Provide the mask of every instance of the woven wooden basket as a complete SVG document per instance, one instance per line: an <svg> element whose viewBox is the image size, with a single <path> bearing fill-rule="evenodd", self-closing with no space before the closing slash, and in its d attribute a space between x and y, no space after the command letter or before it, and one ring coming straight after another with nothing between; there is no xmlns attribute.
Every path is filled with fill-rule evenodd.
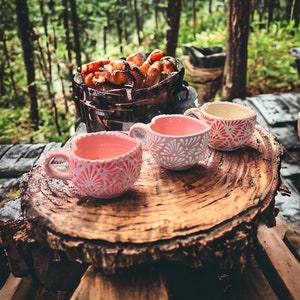
<svg viewBox="0 0 300 300"><path fill-rule="evenodd" d="M184 70L182 64L178 60L178 72L175 72L167 78L152 87L148 88L139 89L133 92L131 87L111 90L107 91L98 91L84 84L80 72L76 73L73 78L73 89L74 99L79 117L86 125L89 132L105 130L128 130L133 123L140 122L148 123L153 116L164 113L172 113L179 99L175 96L186 88L183 82Z"/></svg>
<svg viewBox="0 0 300 300"><path fill-rule="evenodd" d="M184 79L189 82L189 84L195 88L198 94L198 104L200 105L206 102L213 101L215 96L217 92L220 88L222 83L223 71L223 67L211 68L199 68L194 66L191 62L189 57L185 57L183 60L185 71Z"/></svg>

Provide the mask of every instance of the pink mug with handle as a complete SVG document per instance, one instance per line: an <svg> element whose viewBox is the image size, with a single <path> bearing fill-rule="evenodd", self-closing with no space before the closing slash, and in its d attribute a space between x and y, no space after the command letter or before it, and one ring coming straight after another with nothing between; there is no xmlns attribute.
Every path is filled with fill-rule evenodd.
<svg viewBox="0 0 300 300"><path fill-rule="evenodd" d="M217 102L210 102L206 103L199 108L191 108L185 111L184 115L198 118L208 124L211 128L208 146L214 149L224 151L232 151L241 147L247 143L251 144L251 140L257 121L257 113L253 110L247 107L237 103L222 101Z"/></svg>
<svg viewBox="0 0 300 300"><path fill-rule="evenodd" d="M82 134L74 138L71 142L70 151L62 149L55 149L48 152L45 157L43 164L46 173L51 177L67 180L71 180L76 187L87 195L97 198L114 198L126 192L135 182L139 176L142 164L142 144L138 141L127 136L126 134L118 132L97 132L93 133ZM68 169L64 171L59 170L51 162L53 158L59 158L68 162Z"/></svg>
<svg viewBox="0 0 300 300"><path fill-rule="evenodd" d="M190 168L201 160L206 152L210 128L207 124L194 118L188 117L183 115L176 114L172 115L159 115L153 118L149 124L137 123L130 127L129 136L141 139L146 143L151 154L158 164L163 167L170 170L185 170Z"/></svg>

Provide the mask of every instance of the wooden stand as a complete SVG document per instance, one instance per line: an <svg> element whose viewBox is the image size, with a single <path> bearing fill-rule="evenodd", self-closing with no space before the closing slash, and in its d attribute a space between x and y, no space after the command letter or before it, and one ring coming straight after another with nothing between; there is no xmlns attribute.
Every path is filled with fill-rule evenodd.
<svg viewBox="0 0 300 300"><path fill-rule="evenodd" d="M47 177L41 166L37 166L23 178L20 186L25 225L30 237L51 249L64 251L69 259L91 264L95 267L101 269L104 274L113 274L121 269L153 261L164 260L181 262L190 267L199 268L211 263L222 269L243 269L255 238L259 220L263 218L269 224L274 225L274 197L280 184L279 175L280 159L282 152L281 147L274 137L257 124L254 134L254 143L232 152L224 152L208 149L204 161L186 171L168 171L158 166L145 148L143 167L139 178L132 188L123 196L109 200L100 200L85 196L68 181L59 180Z"/></svg>

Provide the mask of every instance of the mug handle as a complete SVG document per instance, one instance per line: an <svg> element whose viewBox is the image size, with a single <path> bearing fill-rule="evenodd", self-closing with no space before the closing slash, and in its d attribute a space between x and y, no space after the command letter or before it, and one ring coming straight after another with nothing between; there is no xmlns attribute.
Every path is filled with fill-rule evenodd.
<svg viewBox="0 0 300 300"><path fill-rule="evenodd" d="M133 138L136 138L140 140L144 143L146 144L147 142L146 143L147 138L147 134L148 130L147 129L147 125L143 123L136 123L132 125L129 131L128 135Z"/></svg>
<svg viewBox="0 0 300 300"><path fill-rule="evenodd" d="M70 155L68 151L60 149L54 149L50 151L49 151L45 156L43 164L45 172L50 176L54 178L62 179L66 179L67 180L71 179L71 174L69 170L65 171L61 171L53 167L52 163L51 165L51 160L54 158L60 158L69 162L69 159Z"/></svg>
<svg viewBox="0 0 300 300"><path fill-rule="evenodd" d="M201 116L200 109L196 107L191 108L187 109L184 113L185 116L193 117L201 120Z"/></svg>

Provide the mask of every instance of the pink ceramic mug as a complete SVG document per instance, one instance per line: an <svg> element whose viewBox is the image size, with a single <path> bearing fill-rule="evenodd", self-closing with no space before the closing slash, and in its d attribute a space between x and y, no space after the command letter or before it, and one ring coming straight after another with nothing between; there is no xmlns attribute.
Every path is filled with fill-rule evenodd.
<svg viewBox="0 0 300 300"><path fill-rule="evenodd" d="M175 170L185 170L190 168L202 159L206 151L210 128L207 124L194 118L192 118L182 115L160 115L153 118L149 124L137 123L130 127L129 136L146 140L146 143L150 152L158 164L166 169Z"/></svg>
<svg viewBox="0 0 300 300"><path fill-rule="evenodd" d="M192 108L185 111L184 115L193 116L207 123L211 128L210 137L208 143L210 147L218 150L231 151L239 148L251 140L251 137L254 131L257 118L257 114L254 110L237 103L221 101L222 102L209 102L198 108Z"/></svg>
<svg viewBox="0 0 300 300"><path fill-rule="evenodd" d="M126 134L118 132L97 132L93 133L82 134L74 138L71 142L70 151L62 149L55 149L48 152L45 157L44 164L44 169L49 176L61 179L71 180L75 186L87 195L98 198L111 198L119 196L128 190L134 183L137 179L140 173L142 162L142 144L135 139L128 137ZM64 171L59 170L50 162L54 158L59 158L68 161L68 170Z"/></svg>

